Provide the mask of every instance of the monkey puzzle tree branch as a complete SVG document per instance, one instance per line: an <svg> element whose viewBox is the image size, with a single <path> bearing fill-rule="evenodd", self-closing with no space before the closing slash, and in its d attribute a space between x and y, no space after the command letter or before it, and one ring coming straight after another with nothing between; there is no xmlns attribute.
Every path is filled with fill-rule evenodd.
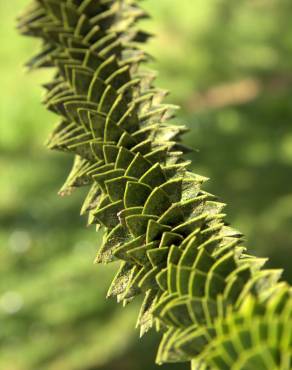
<svg viewBox="0 0 292 370"><path fill-rule="evenodd" d="M157 363L169 362L192 361L192 369L257 369L290 369L292 336L291 313L291 288L279 280L282 271L261 269L265 260L248 255L243 245L241 234L225 224L224 205L202 188L205 178L191 172L183 154L189 150L179 140L187 128L167 122L174 116L175 107L162 102L167 92L155 87L155 74L143 67L150 57L143 50L142 45L151 35L136 28L137 21L148 16L134 0L35 0L18 21L21 33L42 39L42 50L27 63L30 69L53 67L55 73L52 81L43 85L47 91L44 104L60 118L48 142L49 148L74 154L73 168L60 192L69 195L76 187L91 187L80 212L88 215L88 223L102 226L104 233L103 243L98 250L96 262L105 263L120 260L120 266L107 294L126 304L141 294L144 298L137 324L143 336L153 325L164 334L157 355Z"/></svg>

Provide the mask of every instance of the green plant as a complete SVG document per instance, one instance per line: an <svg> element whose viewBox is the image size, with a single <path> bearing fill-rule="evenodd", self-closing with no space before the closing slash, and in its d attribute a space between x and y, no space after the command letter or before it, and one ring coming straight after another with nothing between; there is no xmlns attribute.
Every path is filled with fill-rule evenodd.
<svg viewBox="0 0 292 370"><path fill-rule="evenodd" d="M242 244L242 235L225 223L222 203L201 188L206 179L188 171L189 162L183 156L189 149L180 143L180 137L186 131L185 127L170 123L175 107L162 103L167 92L154 87L155 74L140 66L150 58L139 46L151 36L136 28L136 21L147 16L134 0L36 0L18 22L23 34L42 38L43 43L41 52L28 62L28 68L54 67L55 74L52 82L46 84L47 94L44 101L48 109L59 115L60 120L48 142L50 148L72 153L75 157L73 168L60 193L64 195L69 194L77 187L90 186L90 190L82 208L82 214L89 213L88 223L104 227L104 239L95 261L105 264L120 258L121 265L107 294L126 304L142 293L144 298L138 320L142 335L153 326L164 333L158 352L157 363L168 362L192 361L192 369L290 369L292 362L291 356L292 336L291 318L292 312L291 289L286 283L278 282L282 271L261 269L265 261L247 254Z"/></svg>

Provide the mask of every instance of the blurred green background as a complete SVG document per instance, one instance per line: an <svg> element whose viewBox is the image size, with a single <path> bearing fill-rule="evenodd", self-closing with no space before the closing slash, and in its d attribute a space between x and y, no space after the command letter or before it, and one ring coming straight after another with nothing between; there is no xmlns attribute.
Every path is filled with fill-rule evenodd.
<svg viewBox="0 0 292 370"><path fill-rule="evenodd" d="M153 332L140 341L134 328L139 302L123 308L112 301L105 301L106 290L117 266L95 266L92 262L99 244L99 236L94 229L85 229L85 219L79 218L79 209L84 195L81 190L67 198L58 198L57 193L71 165L71 159L65 155L50 152L42 145L56 119L40 105L41 85L47 79L46 72L29 75L24 73L22 65L37 47L36 41L22 38L16 33L14 19L28 0L0 0L1 21L0 26L0 166L1 170L0 185L0 370L105 370L158 369L153 363L158 339ZM178 115L178 121L188 124L192 131L185 136L185 142L198 150L191 155L194 171L211 178L206 188L215 193L227 204L227 220L246 235L250 250L258 255L271 257L270 266L285 268L285 279L292 281L291 259L292 233L292 131L291 127L292 115L292 30L290 18L292 7L290 0L166 0L147 0L142 4L153 16L153 20L142 23L142 27L158 34L146 48L158 58L151 66L159 71L159 86L172 90L169 101L183 106ZM188 365L166 365L162 369L187 369Z"/></svg>

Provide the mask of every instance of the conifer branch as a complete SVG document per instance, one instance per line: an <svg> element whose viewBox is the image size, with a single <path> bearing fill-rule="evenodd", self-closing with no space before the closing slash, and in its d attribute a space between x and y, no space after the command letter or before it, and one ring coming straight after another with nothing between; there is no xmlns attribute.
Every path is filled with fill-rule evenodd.
<svg viewBox="0 0 292 370"><path fill-rule="evenodd" d="M102 226L104 233L103 243L98 252L95 262L104 263L120 260L120 267L107 293L125 305L141 293L144 299L138 319L141 336L153 326L164 332L157 358L157 363L191 361L193 370L220 369L289 370L291 366L292 330L291 318L292 312L291 287L280 281L281 270L263 270L264 260L248 255L242 244L242 235L225 223L224 205L202 188L205 178L191 172L183 154L189 150L181 142L181 136L187 128L167 122L174 116L175 107L162 102L167 92L155 87L155 74L142 66L151 58L143 50L142 45L151 35L136 28L137 20L148 17L135 0L35 0L19 20L19 28L22 34L42 39L42 50L26 64L31 69L53 67L55 72L53 80L43 86L47 91L44 103L48 109L58 115L59 121L48 142L49 148L74 154L74 162L71 172L61 190L61 194L70 194L76 187L91 187L80 212L88 215L88 223Z"/></svg>

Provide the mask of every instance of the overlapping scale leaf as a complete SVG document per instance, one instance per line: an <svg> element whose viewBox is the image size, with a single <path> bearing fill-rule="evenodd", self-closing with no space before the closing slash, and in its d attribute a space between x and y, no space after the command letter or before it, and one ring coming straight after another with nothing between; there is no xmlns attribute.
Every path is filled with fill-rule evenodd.
<svg viewBox="0 0 292 370"><path fill-rule="evenodd" d="M259 369L271 369L270 364L284 370L291 359L282 353L291 349L291 341L284 339L286 332L283 326L290 317L291 297L286 287L278 283L280 271L261 270L264 261L246 254L241 244L241 234L225 224L222 203L217 202L214 196L202 190L202 184L206 179L190 172L183 154L189 150L180 143L180 137L186 130L185 126L173 125L168 122L174 115L176 107L162 103L167 92L154 86L155 73L143 69L141 65L151 58L138 46L149 38L149 34L136 28L136 21L148 16L133 0L35 0L19 20L19 29L23 34L43 39L41 51L26 64L31 69L54 66L54 79L44 85L46 92L44 105L59 116L59 120L48 141L48 147L75 155L72 169L60 192L63 196L82 186L90 187L80 213L88 215L88 223L104 228L104 237L95 261L103 264L120 259L120 267L108 291L108 296L114 296L125 304L143 292L144 298L138 320L142 335L154 324L164 332L158 355L158 362L171 362L191 360L195 370L252 368L256 363ZM259 331L263 329L263 335L248 342L243 341L233 350L235 337L253 332L252 319L255 314ZM271 335L277 332L279 336L270 341ZM287 308L281 311L279 301ZM271 361L263 360L265 353Z"/></svg>
<svg viewBox="0 0 292 370"><path fill-rule="evenodd" d="M243 248L238 245L238 241L232 236L219 235L202 242L201 231L197 231L194 236L183 249L173 247L170 260L168 262L168 267L160 272L158 276L158 284L165 290L159 303L154 309L154 313L168 329L161 343L158 355L158 362L166 362L192 359L199 355L208 344L212 343L214 338L215 322L226 318L230 312L230 307L235 311L240 310L248 297L253 296L259 299L276 284L282 271L272 270L260 270L263 260L243 255Z"/></svg>
<svg viewBox="0 0 292 370"><path fill-rule="evenodd" d="M231 312L223 319L216 320L215 327L215 338L201 356L205 358L210 367L223 370L255 369L263 370L274 369L286 370L291 369L292 363L292 319L291 288L283 284L278 284L264 301L257 300L251 295L248 296L237 312Z"/></svg>

